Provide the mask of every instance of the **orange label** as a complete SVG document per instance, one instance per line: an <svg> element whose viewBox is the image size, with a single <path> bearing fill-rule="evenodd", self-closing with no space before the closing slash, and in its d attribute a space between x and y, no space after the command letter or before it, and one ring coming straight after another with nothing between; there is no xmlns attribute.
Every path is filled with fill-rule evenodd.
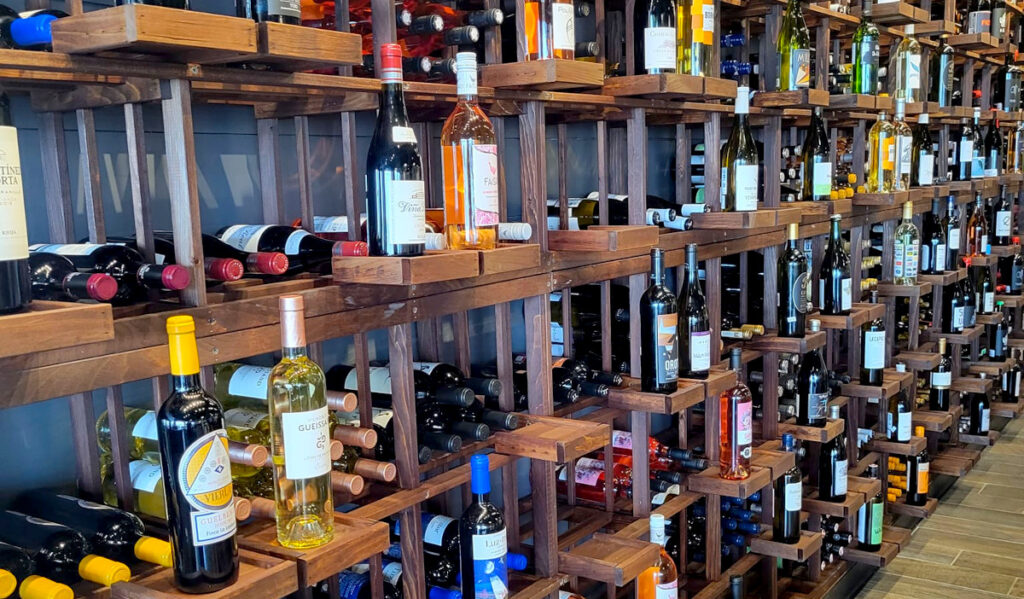
<svg viewBox="0 0 1024 599"><path fill-rule="evenodd" d="M918 486L917 493L928 493L929 481L929 474L928 470L924 470L919 472L918 477Z"/></svg>
<svg viewBox="0 0 1024 599"><path fill-rule="evenodd" d="M539 2L525 2L524 17L524 22L526 42L526 51L528 55L539 56L539 25L541 16Z"/></svg>
<svg viewBox="0 0 1024 599"><path fill-rule="evenodd" d="M881 158L882 168L885 170L894 170L895 160L895 140L892 136L883 140L881 144Z"/></svg>

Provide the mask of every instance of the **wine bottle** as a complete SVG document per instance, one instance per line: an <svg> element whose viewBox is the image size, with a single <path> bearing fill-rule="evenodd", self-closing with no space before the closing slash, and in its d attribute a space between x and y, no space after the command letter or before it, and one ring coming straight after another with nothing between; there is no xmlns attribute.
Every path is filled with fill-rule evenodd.
<svg viewBox="0 0 1024 599"><path fill-rule="evenodd" d="M883 370L885 365L886 347L887 343L885 326L883 317L879 317L862 325L862 360L860 376L860 383L864 385L882 386L883 382ZM878 304L878 291L872 291L870 295L870 303Z"/></svg>
<svg viewBox="0 0 1024 599"><path fill-rule="evenodd" d="M809 298L808 294L809 278L808 263L805 253L798 247L799 225L792 222L788 227L788 240L786 248L779 256L777 269L778 277L778 337L803 337L805 333L805 320Z"/></svg>
<svg viewBox="0 0 1024 599"><path fill-rule="evenodd" d="M679 338L687 343L687 350L681 352L679 371L681 377L695 379L703 379L707 378L711 363L711 328L707 304L699 278L697 260L698 245L688 243L686 253L686 275L680 303L680 321Z"/></svg>
<svg viewBox="0 0 1024 599"><path fill-rule="evenodd" d="M443 126L441 140L444 185L445 229L449 249L492 249L496 247L499 216L499 197L498 186L500 162L498 158L496 139L491 122L480 108L477 99L477 66L475 52L458 52L457 57L457 84L458 102Z"/></svg>
<svg viewBox="0 0 1024 599"><path fill-rule="evenodd" d="M131 563L143 561L171 567L171 545L164 540L145 535L145 525L136 515L119 509L69 496L41 490L33 490L20 494L13 504L14 508L24 513L69 527L86 536L93 550L99 555L118 562Z"/></svg>
<svg viewBox="0 0 1024 599"><path fill-rule="evenodd" d="M470 47L478 43L482 37L478 28L472 24L447 28L441 34L417 35L407 35L403 37L404 47L403 52L413 56L426 56L435 54L439 51L449 47L457 48Z"/></svg>
<svg viewBox="0 0 1024 599"><path fill-rule="evenodd" d="M967 235L966 256L978 256L988 254L988 225L983 203L981 192L977 191L975 194L975 201L973 209L967 223Z"/></svg>
<svg viewBox="0 0 1024 599"><path fill-rule="evenodd" d="M436 515L423 510L421 517L424 548L425 552L441 556L458 566L460 562L460 525L457 519L442 515ZM400 521L395 519L393 528L394 536L399 539L402 537Z"/></svg>
<svg viewBox="0 0 1024 599"><path fill-rule="evenodd" d="M253 252L243 251L223 241L216 235L202 234L202 243L204 258L214 258L235 259L243 264L246 272L254 274L277 275L282 275L289 271L289 260L285 253L278 251L257 251ZM154 238L157 261L160 262L159 256L164 255L164 261L173 261L174 252L173 247L174 239L172 231L154 231ZM341 254L348 255L365 254L365 248L350 244L349 249Z"/></svg>
<svg viewBox="0 0 1024 599"><path fill-rule="evenodd" d="M993 206L992 212L991 225L990 245L994 245L1003 246L1010 245L1012 230L1012 219L1013 207L1011 202L1007 196L1007 185L1000 185L1000 194L998 199Z"/></svg>
<svg viewBox="0 0 1024 599"><path fill-rule="evenodd" d="M414 17L431 16L436 16L440 18L444 26L451 27L462 25L471 25L480 29L501 26L505 19L505 13L499 8L467 11L455 9L450 6L438 3L429 3L407 2Z"/></svg>
<svg viewBox="0 0 1024 599"><path fill-rule="evenodd" d="M1006 0L992 0L992 6L990 20L990 31L992 36L996 38L999 42L1003 41L1004 35L1006 31L1007 17L1007 11Z"/></svg>
<svg viewBox="0 0 1024 599"><path fill-rule="evenodd" d="M934 181L935 156L933 152L934 143L929 126L929 114L921 113L918 117L918 123L913 129L913 140L911 154L911 185L918 186L925 186L932 185Z"/></svg>
<svg viewBox="0 0 1024 599"><path fill-rule="evenodd" d="M1012 366L1003 373L1001 384L1001 393L1000 398L1003 403L1018 403L1021 390L1022 370L1020 363L1021 357L1019 353L1016 349L1011 348L1011 357L1014 361Z"/></svg>
<svg viewBox="0 0 1024 599"><path fill-rule="evenodd" d="M951 170L950 177L955 181L968 181L972 179L974 146L974 133L973 129L966 118L961 119L961 125L957 147L954 152L956 160L956 164Z"/></svg>
<svg viewBox="0 0 1024 599"><path fill-rule="evenodd" d="M916 285L920 259L920 237L918 229L913 222L913 201L906 201L903 206L903 214L902 219L895 232L893 282L898 285L905 285L909 286Z"/></svg>
<svg viewBox="0 0 1024 599"><path fill-rule="evenodd" d="M752 211L757 209L759 186L760 156L748 122L750 89L741 85L738 89L734 109L734 123L728 140L721 152L722 183L721 190L721 206L723 211Z"/></svg>
<svg viewBox="0 0 1024 599"><path fill-rule="evenodd" d="M971 0L966 20L967 28L967 33L987 33L991 31L991 0Z"/></svg>
<svg viewBox="0 0 1024 599"><path fill-rule="evenodd" d="M815 107L810 122L808 134L802 147L802 155L800 176L802 183L802 200L807 201L829 200L832 189L832 165L829 158L830 152L830 145L821 107Z"/></svg>
<svg viewBox="0 0 1024 599"><path fill-rule="evenodd" d="M0 541L22 549L34 560L37 574L56 582L70 584L85 580L108 587L116 582L128 581L131 575L129 568L124 564L89 552L90 548L89 542L83 534L66 526L13 511L0 511Z"/></svg>
<svg viewBox="0 0 1024 599"><path fill-rule="evenodd" d="M932 202L932 210L925 214L923 220L923 228L921 248L921 272L927 274L942 274L946 269L946 259L948 253L945 234L942 222L939 216L939 199Z"/></svg>
<svg viewBox="0 0 1024 599"><path fill-rule="evenodd" d="M677 26L677 14L675 2L671 0L648 0L634 9L634 39L637 40L635 72L652 74L675 73L677 64L676 46Z"/></svg>
<svg viewBox="0 0 1024 599"><path fill-rule="evenodd" d="M666 527L666 519L664 515L655 513L649 516L649 534L650 542L660 546L659 555L655 564L643 571L637 578L637 588L636 595L637 599L675 599L678 595L679 576L675 563L666 551L665 547L667 542Z"/></svg>
<svg viewBox="0 0 1024 599"><path fill-rule="evenodd" d="M932 50L929 74L931 81L931 91L929 100L937 103L939 107L946 107L952 105L952 99L954 87L954 50L948 43L949 34L943 34L939 36L938 48Z"/></svg>
<svg viewBox="0 0 1024 599"><path fill-rule="evenodd" d="M713 76L711 61L714 44L714 34L716 21L715 4L712 0L684 0L676 3L677 11L677 46L676 50L677 72L704 77ZM730 38L723 36L723 41Z"/></svg>
<svg viewBox="0 0 1024 599"><path fill-rule="evenodd" d="M213 281L232 281L241 279L245 272L245 266L235 258L217 258L204 255L204 261L203 268L207 279ZM173 245L169 242L154 236L154 246L159 249L154 254L154 258L158 264L171 264L175 263ZM108 236L107 243L127 246L134 250L139 251L135 239L130 237Z"/></svg>
<svg viewBox="0 0 1024 599"><path fill-rule="evenodd" d="M108 301L116 295L118 290L117 281L107 274L97 273L82 273L77 271L73 263L65 257L57 254L40 252L29 254L32 298L41 300L58 301L94 300L99 301Z"/></svg>
<svg viewBox="0 0 1024 599"><path fill-rule="evenodd" d="M963 329L975 327L976 322L976 317L978 306L978 300L972 275L971 274L971 258L964 258L963 262L967 269L968 273L959 283L960 287L960 293L964 308Z"/></svg>
<svg viewBox="0 0 1024 599"><path fill-rule="evenodd" d="M479 454L470 457L472 499L459 520L460 570L462 574L462 592L464 597L501 597L508 594L508 577L506 561L507 549L506 530L503 513L487 499L491 489L490 480L489 457Z"/></svg>
<svg viewBox="0 0 1024 599"><path fill-rule="evenodd" d="M942 411L948 411L950 404L950 389L952 378L952 361L948 354L946 338L940 337L938 341L938 352L940 356L940 362L929 374L929 406L931 410Z"/></svg>
<svg viewBox="0 0 1024 599"><path fill-rule="evenodd" d="M732 348L730 355L730 368L737 373L737 385L720 393L719 402L722 416L720 443L720 477L731 480L740 480L748 478L751 472L750 463L752 452L753 429L752 424L752 396L750 390L743 382L742 348Z"/></svg>
<svg viewBox="0 0 1024 599"><path fill-rule="evenodd" d="M840 227L841 215L833 215L830 219L830 234L824 253L818 280L820 309L821 313L827 315L847 315L852 307L852 281L850 271L850 260L842 242Z"/></svg>
<svg viewBox="0 0 1024 599"><path fill-rule="evenodd" d="M679 370L679 347L678 330L679 312L677 300L674 295L664 284L663 251L656 248L651 250L651 284L640 299L641 347L641 387L643 391L655 393L669 393L676 389Z"/></svg>
<svg viewBox="0 0 1024 599"><path fill-rule="evenodd" d="M928 499L930 461L928 456L927 449L923 449L919 454L907 457L907 491L905 500L908 505L924 506ZM918 426L915 430L916 436L924 437L924 427Z"/></svg>
<svg viewBox="0 0 1024 599"><path fill-rule="evenodd" d="M227 438L220 403L202 388L199 378L200 370L192 316L174 316L167 319L167 324L173 391L157 412L157 428L167 503L168 529L174 552L174 582L179 589L189 592L211 592L233 584L238 576L238 556L235 538L236 527Z"/></svg>
<svg viewBox="0 0 1024 599"><path fill-rule="evenodd" d="M424 252L425 204L425 190L420 157L415 133L410 126L405 107L401 73L401 47L396 44L381 44L381 95L377 121L367 158L366 172L367 224L369 251L373 256L418 256Z"/></svg>
<svg viewBox="0 0 1024 599"><path fill-rule="evenodd" d="M820 456L818 463L818 496L819 500L841 503L845 501L847 490L848 462L846 447L846 435L840 435L821 445ZM829 407L829 418L837 421L840 417L840 406L833 405Z"/></svg>
<svg viewBox="0 0 1024 599"><path fill-rule="evenodd" d="M775 509L773 519L773 541L790 544L796 544L800 538L800 513L802 505L802 476L797 458L794 465L775 481ZM797 453L798 449L797 441L790 433L784 433L781 438L783 450L790 453Z"/></svg>
<svg viewBox="0 0 1024 599"><path fill-rule="evenodd" d="M44 577L35 574L35 565L31 557L21 548L5 543L0 543L0 593L8 597L13 596L16 590L20 599L73 599L74 593L72 589L65 584L57 583Z"/></svg>
<svg viewBox="0 0 1024 599"><path fill-rule="evenodd" d="M989 126L985 139L984 169L983 173L985 177L995 177L1002 173L1004 142L1003 138L999 131L999 121L994 116Z"/></svg>
<svg viewBox="0 0 1024 599"><path fill-rule="evenodd" d="M922 102L921 85L921 46L914 36L915 30L913 23L904 26L905 35L893 54L887 74L890 95L898 102L902 99L906 102Z"/></svg>
<svg viewBox="0 0 1024 599"><path fill-rule="evenodd" d="M944 227L946 231L947 249L948 253L946 263L948 269L953 270L957 268L959 254L961 247L961 234L962 224L960 211L957 207L955 200L955 196L951 195L947 199L947 211L944 220Z"/></svg>
<svg viewBox="0 0 1024 599"><path fill-rule="evenodd" d="M871 193L881 193L893 191L896 171L896 131L892 124L888 122L885 111L878 114L876 123L872 127L869 133L869 160L866 185L866 190Z"/></svg>
<svg viewBox="0 0 1024 599"><path fill-rule="evenodd" d="M501 384L499 380L488 378L467 378L459 368L450 364L438 362L417 362L413 364L415 369L429 376L432 392L436 394L440 390L469 388L476 393L491 397L498 397L501 393Z"/></svg>
<svg viewBox="0 0 1024 599"><path fill-rule="evenodd" d="M800 0L788 0L786 9L777 41L777 48L780 68L779 79L776 89L783 91L803 89L810 87L810 40L809 31L803 16Z"/></svg>
<svg viewBox="0 0 1024 599"><path fill-rule="evenodd" d="M887 438L891 441L906 443L910 441L912 433L912 405L909 400L905 391L901 389L899 392L889 399L886 420Z"/></svg>
<svg viewBox="0 0 1024 599"><path fill-rule="evenodd" d="M472 391L464 387L455 387L444 384L439 384L432 380L431 375L417 368L413 373L414 389L417 403L424 402L437 402L465 407L474 402L475 397ZM392 394L390 368L386 366L370 366L369 371L371 397L376 405L383 407L390 407ZM355 392L359 391L356 371L354 367L346 365L336 365L326 372L327 386L332 389L343 389Z"/></svg>
<svg viewBox="0 0 1024 599"><path fill-rule="evenodd" d="M273 22L294 25L300 25L301 12L299 0L235 0L237 17L249 19L259 22Z"/></svg>
<svg viewBox="0 0 1024 599"><path fill-rule="evenodd" d="M980 125L980 107L974 106L973 117L971 127L973 140L971 157L972 161L971 176L972 179L979 179L984 177L985 161L985 138Z"/></svg>
<svg viewBox="0 0 1024 599"><path fill-rule="evenodd" d="M990 401L987 393L973 393L969 395L968 405L969 423L968 432L973 435L987 435L990 428ZM986 378L984 374L980 375L982 379Z"/></svg>
<svg viewBox="0 0 1024 599"><path fill-rule="evenodd" d="M976 305L976 314L991 314L996 310L995 299L995 285L990 273L990 269L987 265L980 267L972 267L970 275L974 277Z"/></svg>
<svg viewBox="0 0 1024 599"><path fill-rule="evenodd" d="M829 376L827 367L819 349L815 348L809 351L801 360L800 369L798 377L797 402L797 423L803 426L825 427L826 422L827 406L831 395L828 382ZM821 330L820 323L817 319L811 319L810 324L810 331L816 332Z"/></svg>
<svg viewBox="0 0 1024 599"><path fill-rule="evenodd" d="M214 392L224 408L249 407L266 412L268 393L268 384L272 368L231 362L225 362L214 366ZM335 411L349 411L355 408L355 398L353 394L341 391L327 390L325 394L328 408Z"/></svg>
<svg viewBox="0 0 1024 599"><path fill-rule="evenodd" d="M861 0L861 19L854 33L852 55L853 53L853 83L851 92L857 94L877 95L878 91L879 47L879 30L871 21L873 0Z"/></svg>
<svg viewBox="0 0 1024 599"><path fill-rule="evenodd" d="M317 270L329 263L334 255L365 255L368 249L360 244L351 244L347 245L343 242L332 242L314 235L304 230L284 225L233 225L220 229L215 237L238 250L250 254L260 252L274 252L286 254L288 261L288 268L286 274Z"/></svg>
<svg viewBox="0 0 1024 599"><path fill-rule="evenodd" d="M31 280L29 272L29 251L27 239L27 231L17 130L13 125L8 95L0 90L0 172L3 176L0 180L0 193L8 200L0 204L0 220L5 223L0 235L0 314L14 312L25 308L31 300Z"/></svg>
<svg viewBox="0 0 1024 599"><path fill-rule="evenodd" d="M987 352L988 361L1001 362L1006 361L1006 351L1007 327L1006 322L1007 316L1004 309L1004 302L996 302L996 313L1000 314L1002 317L996 325L986 324Z"/></svg>
<svg viewBox="0 0 1024 599"><path fill-rule="evenodd" d="M745 591L744 577L740 574L734 574L730 576L730 599L745 599L746 596Z"/></svg>
<svg viewBox="0 0 1024 599"><path fill-rule="evenodd" d="M893 175L893 191L904 191L909 190L912 180L912 166L913 138L914 132L905 120L905 101L897 98L895 116L893 122L893 128L895 137L894 162L895 171Z"/></svg>
<svg viewBox="0 0 1024 599"><path fill-rule="evenodd" d="M145 299L147 289L164 289L173 291L185 289L190 281L189 270L179 265L167 265L147 264L138 252L128 247L111 244L36 244L30 247L30 252L56 253L69 259L78 271L108 274L116 280L118 285L117 294L110 300L117 305Z"/></svg>
<svg viewBox="0 0 1024 599"><path fill-rule="evenodd" d="M419 430L422 440L430 446L441 450L454 451L461 449L461 443L457 443L453 449L448 447L450 440L462 438L471 441L482 441L490 437L490 427L483 423L477 422L468 422L462 419L462 408L455 406L449 406L438 404L422 404L417 406L417 411ZM433 438L440 438L444 441L438 442Z"/></svg>
<svg viewBox="0 0 1024 599"><path fill-rule="evenodd" d="M881 548L884 519L884 502L880 492L870 498L859 508L857 518L857 528L858 549L871 552L878 552ZM878 478L878 467L875 463L868 466L869 478Z"/></svg>

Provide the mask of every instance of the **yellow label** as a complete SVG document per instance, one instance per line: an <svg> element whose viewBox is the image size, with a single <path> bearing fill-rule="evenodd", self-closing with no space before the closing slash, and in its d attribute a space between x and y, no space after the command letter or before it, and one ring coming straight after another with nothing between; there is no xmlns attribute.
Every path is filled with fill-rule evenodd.
<svg viewBox="0 0 1024 599"><path fill-rule="evenodd" d="M190 445L182 457L178 470L180 486L190 505L199 510L209 511L223 509L231 505L233 496L230 465L228 454L228 440L225 430L221 429L205 434Z"/></svg>

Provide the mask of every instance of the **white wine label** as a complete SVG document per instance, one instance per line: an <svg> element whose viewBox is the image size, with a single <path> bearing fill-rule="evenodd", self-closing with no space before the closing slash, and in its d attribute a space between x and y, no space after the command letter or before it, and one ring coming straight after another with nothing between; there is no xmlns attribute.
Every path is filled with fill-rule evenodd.
<svg viewBox="0 0 1024 599"><path fill-rule="evenodd" d="M990 291L984 293L983 299L984 311L990 313L994 311L995 307L994 297L995 293Z"/></svg>
<svg viewBox="0 0 1024 599"><path fill-rule="evenodd" d="M816 197L822 196L826 197L830 196L832 189L832 162L819 162L814 164L812 173L813 177L812 195Z"/></svg>
<svg viewBox="0 0 1024 599"><path fill-rule="evenodd" d="M259 251L259 242L263 232L271 227L271 225L233 225L224 230L219 236L221 240L239 250L252 253Z"/></svg>
<svg viewBox="0 0 1024 599"><path fill-rule="evenodd" d="M552 43L555 50L575 50L575 37L574 8L572 3L560 2L555 2L550 5L552 14Z"/></svg>
<svg viewBox="0 0 1024 599"><path fill-rule="evenodd" d="M946 268L946 256L948 250L946 244L938 244L935 250L936 254L934 258L934 269L937 271L944 271Z"/></svg>
<svg viewBox="0 0 1024 599"><path fill-rule="evenodd" d="M471 184L471 204L473 208L474 221L476 227L497 225L499 221L499 195L498 191L499 171L499 165L497 148L496 144L473 144L470 158Z"/></svg>
<svg viewBox="0 0 1024 599"><path fill-rule="evenodd" d="M272 369L267 367L244 365L237 369L231 376L228 385L228 393L235 396L253 398L266 401L268 397L268 382Z"/></svg>
<svg viewBox="0 0 1024 599"><path fill-rule="evenodd" d="M956 227L950 229L947 236L947 244L949 248L952 248L958 251L960 247L960 227Z"/></svg>
<svg viewBox="0 0 1024 599"><path fill-rule="evenodd" d="M149 462L145 460L134 460L129 463L129 473L133 488L139 491L150 493L154 492L157 486L162 481L162 472L160 466Z"/></svg>
<svg viewBox="0 0 1024 599"><path fill-rule="evenodd" d="M897 416L897 441L902 442L907 442L911 439L912 433L912 414L909 412L900 412Z"/></svg>
<svg viewBox="0 0 1024 599"><path fill-rule="evenodd" d="M385 198L388 239L388 244L425 244L425 191L424 182L419 180L390 180L385 183Z"/></svg>
<svg viewBox="0 0 1024 599"><path fill-rule="evenodd" d="M314 216L314 232L319 233L348 233L348 220L346 216Z"/></svg>
<svg viewBox="0 0 1024 599"><path fill-rule="evenodd" d="M563 328L560 323L552 322L550 327L551 339L552 343L564 343L564 332Z"/></svg>
<svg viewBox="0 0 1024 599"><path fill-rule="evenodd" d="M456 520L447 516L438 515L433 517L424 525L423 534L425 543L430 545L441 546L443 542L445 532L448 528L448 526L456 523Z"/></svg>
<svg viewBox="0 0 1024 599"><path fill-rule="evenodd" d="M35 252L42 252L53 253L65 256L80 256L89 255L104 245L96 244L82 243L84 244L34 244L29 248ZM3 234L0 230L0 243L2 243ZM0 194L2 194L2 186L0 186ZM9 258L13 260L19 258ZM0 212L1 217L3 212Z"/></svg>
<svg viewBox="0 0 1024 599"><path fill-rule="evenodd" d="M841 281L841 291L842 295L841 300L841 306L843 310L850 310L852 307L852 278L843 278Z"/></svg>
<svg viewBox="0 0 1024 599"><path fill-rule="evenodd" d="M391 376L389 367L375 366L369 367L370 390L373 393L377 393L387 395L391 395ZM347 375L344 385L347 390L354 391L358 391L358 385L357 372L354 367Z"/></svg>
<svg viewBox="0 0 1024 599"><path fill-rule="evenodd" d="M676 69L676 29L672 27L646 27L644 31L644 67L649 71L655 69Z"/></svg>
<svg viewBox="0 0 1024 599"><path fill-rule="evenodd" d="M415 369L428 374L432 373L435 368L442 363L436 362L414 362L413 365Z"/></svg>
<svg viewBox="0 0 1024 599"><path fill-rule="evenodd" d="M921 85L921 54L909 54L907 62L907 84L908 90L920 89Z"/></svg>
<svg viewBox="0 0 1024 599"><path fill-rule="evenodd" d="M374 425L384 429L391 423L394 414L392 410L384 408L372 408L372 421Z"/></svg>
<svg viewBox="0 0 1024 599"><path fill-rule="evenodd" d="M658 384L666 384L678 379L678 313L674 312L657 316L656 329L655 333L657 345L656 366L656 380Z"/></svg>
<svg viewBox="0 0 1024 599"><path fill-rule="evenodd" d="M933 184L934 163L934 159L929 151L925 150L921 150L919 153L918 185L929 185Z"/></svg>
<svg viewBox="0 0 1024 599"><path fill-rule="evenodd" d="M414 131L411 127L403 126L394 126L392 129L392 141L395 143L417 143L417 139Z"/></svg>
<svg viewBox="0 0 1024 599"><path fill-rule="evenodd" d="M960 143L959 160L961 164L972 163L974 151L973 140L962 139Z"/></svg>
<svg viewBox="0 0 1024 599"><path fill-rule="evenodd" d="M28 245L27 226L17 129L12 126L0 126L0 224L0 260L19 260L28 258Z"/></svg>
<svg viewBox="0 0 1024 599"><path fill-rule="evenodd" d="M752 211L757 210L759 165L739 165L734 168L735 172L735 179L734 183L736 207L736 211Z"/></svg>
<svg viewBox="0 0 1024 599"><path fill-rule="evenodd" d="M1006 237L1010 236L1011 232L1012 216L1010 211L997 211L995 221L995 232L997 237Z"/></svg>
<svg viewBox="0 0 1024 599"><path fill-rule="evenodd" d="M672 580L674 581L663 583L659 583L655 585L655 599L678 599L678 580Z"/></svg>
<svg viewBox="0 0 1024 599"><path fill-rule="evenodd" d="M713 34L715 25L715 11L714 4L705 1L702 5L701 16L702 16L701 23L702 31L707 34ZM704 43L708 43L706 39Z"/></svg>
<svg viewBox="0 0 1024 599"><path fill-rule="evenodd" d="M711 350L711 334L709 330L702 332L691 332L689 342L690 371L694 372L706 371L710 369Z"/></svg>
<svg viewBox="0 0 1024 599"><path fill-rule="evenodd" d="M752 419L752 402L742 402L737 405L736 423L737 427L736 442L739 447L749 447L752 443L753 434Z"/></svg>
<svg viewBox="0 0 1024 599"><path fill-rule="evenodd" d="M864 336L864 350L863 367L869 369L875 369L884 368L885 358L885 353L886 331L865 331Z"/></svg>
<svg viewBox="0 0 1024 599"><path fill-rule="evenodd" d="M146 411L138 420L132 430L132 435L137 438L147 439L155 441L158 440L157 432L156 413L153 411Z"/></svg>
<svg viewBox="0 0 1024 599"><path fill-rule="evenodd" d="M721 169L720 188L719 192L720 198L720 207L723 211L726 207L727 187L729 169L723 166Z"/></svg>
<svg viewBox="0 0 1024 599"><path fill-rule="evenodd" d="M988 433L990 426L990 408L984 408L981 412L980 433Z"/></svg>
<svg viewBox="0 0 1024 599"><path fill-rule="evenodd" d="M581 458L576 462L575 469L575 482L589 486L596 486L600 478L604 471L604 462L591 458Z"/></svg>
<svg viewBox="0 0 1024 599"><path fill-rule="evenodd" d="M906 175L909 177L911 173L912 155L912 137L904 135L897 136L896 147L897 156L899 161L897 165L899 176Z"/></svg>
<svg viewBox="0 0 1024 599"><path fill-rule="evenodd" d="M632 441L631 432L615 430L612 434L612 444L614 448L625 449L631 450L633 446Z"/></svg>
<svg viewBox="0 0 1024 599"><path fill-rule="evenodd" d="M228 456L228 440L225 429L218 429L201 436L187 447L175 468L177 483L191 508L188 512L193 534L193 545L204 546L233 537L236 528L230 462Z"/></svg>
<svg viewBox="0 0 1024 599"><path fill-rule="evenodd" d="M506 562L507 550L507 540L506 531L503 527L500 531L483 535L472 535L473 596L477 599L506 599L510 595Z"/></svg>
<svg viewBox="0 0 1024 599"><path fill-rule="evenodd" d="M301 16L299 0L268 0L267 5L267 11L268 15L274 15L298 18Z"/></svg>
<svg viewBox="0 0 1024 599"><path fill-rule="evenodd" d="M785 511L792 512L797 512L801 510L802 506L802 485L799 481L797 482L789 483L785 484L784 497L784 501Z"/></svg>
<svg viewBox="0 0 1024 599"><path fill-rule="evenodd" d="M286 240L284 248L284 254L291 256L295 256L299 254L301 241L311 234L306 231L300 229L290 233Z"/></svg>
<svg viewBox="0 0 1024 599"><path fill-rule="evenodd" d="M837 460L835 466L834 495L841 495L847 493L848 473L848 460Z"/></svg>
<svg viewBox="0 0 1024 599"><path fill-rule="evenodd" d="M400 582L403 569L401 562L393 561L385 564L382 571L384 581L396 588Z"/></svg>
<svg viewBox="0 0 1024 599"><path fill-rule="evenodd" d="M193 536L193 545L198 546L203 546L226 540L234 536L237 526L233 501L229 503L226 508L214 511L198 512L191 512L190 517Z"/></svg>
<svg viewBox="0 0 1024 599"><path fill-rule="evenodd" d="M951 384L951 372L932 372L930 376L930 387L937 389L948 389Z"/></svg>
<svg viewBox="0 0 1024 599"><path fill-rule="evenodd" d="M259 412L243 408L233 408L224 412L225 425L234 429L245 430L253 430L258 426L260 422L269 417L268 413L264 412Z"/></svg>
<svg viewBox="0 0 1024 599"><path fill-rule="evenodd" d="M952 328L955 332L963 329L965 325L965 307L954 307L953 310L952 324Z"/></svg>

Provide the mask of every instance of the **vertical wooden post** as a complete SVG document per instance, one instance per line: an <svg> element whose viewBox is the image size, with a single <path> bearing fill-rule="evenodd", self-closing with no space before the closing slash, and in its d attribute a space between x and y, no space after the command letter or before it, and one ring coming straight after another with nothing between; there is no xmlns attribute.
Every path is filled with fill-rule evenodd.
<svg viewBox="0 0 1024 599"><path fill-rule="evenodd" d="M79 145L81 174L85 183L84 188L87 221L90 235L90 241L103 244L106 240L105 225L103 217L103 203L94 115L92 109L76 109L76 115Z"/></svg>
<svg viewBox="0 0 1024 599"><path fill-rule="evenodd" d="M284 208L282 184L280 177L279 120L274 118L256 119L259 157L259 164L261 195L263 208L264 222L271 223L282 223L284 218Z"/></svg>
<svg viewBox="0 0 1024 599"><path fill-rule="evenodd" d="M129 174L132 200L136 245L147 261L154 262L154 246L148 170L148 160L146 148L142 105L131 103L124 106L127 142Z"/></svg>
<svg viewBox="0 0 1024 599"><path fill-rule="evenodd" d="M553 412L552 384L550 373L551 366L550 335L550 305L547 293L541 295L529 297L524 300L527 363L530 381L528 391L530 414L549 415ZM558 567L558 533L556 517L555 468L554 463L538 460L530 460L530 481L533 499L535 568L538 575L547 577L556 574Z"/></svg>
<svg viewBox="0 0 1024 599"><path fill-rule="evenodd" d="M539 244L542 252L547 251L547 190L546 185L545 112L544 103L537 101L527 102L520 117L520 139L522 190L522 220L532 226L532 233L530 242Z"/></svg>
<svg viewBox="0 0 1024 599"><path fill-rule="evenodd" d="M297 169L299 188L299 199L303 228L308 231L313 232L314 211L312 192L312 166L310 162L310 139L309 120L307 116L294 116L297 160ZM358 215L354 215L349 217L358 219Z"/></svg>

